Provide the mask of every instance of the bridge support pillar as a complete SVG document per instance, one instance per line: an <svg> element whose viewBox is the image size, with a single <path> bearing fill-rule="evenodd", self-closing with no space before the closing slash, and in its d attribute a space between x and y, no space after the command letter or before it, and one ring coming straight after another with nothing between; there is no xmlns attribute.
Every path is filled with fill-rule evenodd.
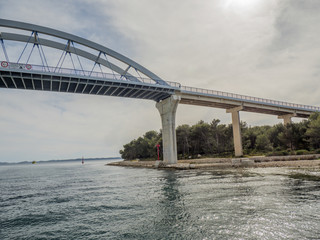
<svg viewBox="0 0 320 240"><path fill-rule="evenodd" d="M243 107L241 106L230 109L227 109L226 112L232 114L232 120L233 134L234 144L235 156L240 157L238 156L243 156L242 140L241 135L240 119L239 115L239 111L243 110Z"/></svg>
<svg viewBox="0 0 320 240"><path fill-rule="evenodd" d="M162 131L163 153L163 159L165 163L170 164L176 164L177 162L177 145L176 138L175 119L177 107L181 97L176 95L172 95L172 96L157 103L156 104L156 108L158 109L161 116L162 126Z"/></svg>
<svg viewBox="0 0 320 240"><path fill-rule="evenodd" d="M296 114L288 114L279 116L278 115L278 119L283 119L284 121L284 125L286 125L290 123L291 123L291 118L296 116Z"/></svg>

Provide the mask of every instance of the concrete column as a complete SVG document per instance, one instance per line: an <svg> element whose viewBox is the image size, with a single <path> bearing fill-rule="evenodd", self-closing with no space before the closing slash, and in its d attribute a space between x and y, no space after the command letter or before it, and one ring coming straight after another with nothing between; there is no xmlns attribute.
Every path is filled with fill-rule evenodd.
<svg viewBox="0 0 320 240"><path fill-rule="evenodd" d="M291 123L291 118L296 116L296 114L288 114L279 116L278 115L278 119L283 119L284 121L284 125L286 125L290 123Z"/></svg>
<svg viewBox="0 0 320 240"><path fill-rule="evenodd" d="M229 109L226 110L227 113L231 113L232 114L232 118L233 136L234 142L235 156L243 156L242 140L241 135L240 119L239 115L239 111L243 110L243 107L241 106L235 108Z"/></svg>
<svg viewBox="0 0 320 240"><path fill-rule="evenodd" d="M162 130L163 152L163 158L165 163L170 164L176 164L177 162L177 145L176 138L175 119L177 107L181 97L176 95L172 95L172 96L157 103L156 104L156 108L158 109L161 116L162 126Z"/></svg>

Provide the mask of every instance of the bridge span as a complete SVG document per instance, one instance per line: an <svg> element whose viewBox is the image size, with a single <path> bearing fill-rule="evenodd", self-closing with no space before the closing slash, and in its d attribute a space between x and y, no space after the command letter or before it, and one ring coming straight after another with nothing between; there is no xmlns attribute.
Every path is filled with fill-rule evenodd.
<svg viewBox="0 0 320 240"><path fill-rule="evenodd" d="M212 90L183 86L180 83L165 81L136 62L106 47L74 35L49 28L21 22L0 19L0 28L7 30L15 29L32 32L29 36L10 32L0 32L0 39L3 55L0 50L0 88L60 92L133 98L156 101L156 106L160 113L162 122L163 154L164 161L170 164L177 162L175 123L175 117L178 104L184 104L226 109L226 113L231 113L232 119L235 152L236 156L243 156L241 137L239 112L244 111L274 115L284 120L284 124L290 123L292 117L308 118L313 112L320 111L319 107L291 103ZM5 45L7 41L21 42L25 44L21 54L17 61L10 61ZM55 67L49 65L42 47L48 47L62 52L60 59ZM29 61L34 48L38 48L41 64L34 64ZM79 58L91 61L93 66L91 70L85 70ZM73 68L62 67L66 56L70 56ZM21 60L28 44L33 48L24 61ZM80 69L75 67L73 58L77 59ZM59 38L59 42L49 38L53 36ZM110 70L109 72L104 72L101 67L102 66ZM94 70L96 66L100 68L99 72ZM116 64L120 61L122 65ZM62 39L66 44L61 43Z"/></svg>

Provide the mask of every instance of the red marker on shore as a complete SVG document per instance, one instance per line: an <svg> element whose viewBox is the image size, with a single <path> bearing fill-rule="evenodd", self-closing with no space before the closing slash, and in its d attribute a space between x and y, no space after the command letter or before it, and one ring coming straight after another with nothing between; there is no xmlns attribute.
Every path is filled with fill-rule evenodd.
<svg viewBox="0 0 320 240"><path fill-rule="evenodd" d="M158 144L155 146L157 147L157 151L158 161L159 161L160 150L159 152L160 145Z"/></svg>

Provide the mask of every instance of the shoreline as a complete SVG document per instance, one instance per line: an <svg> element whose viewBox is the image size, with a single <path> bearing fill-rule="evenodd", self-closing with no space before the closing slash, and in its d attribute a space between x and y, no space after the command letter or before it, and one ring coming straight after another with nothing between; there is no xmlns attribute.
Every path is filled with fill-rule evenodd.
<svg viewBox="0 0 320 240"><path fill-rule="evenodd" d="M210 169L233 168L255 168L278 167L301 168L320 168L320 154L311 154L307 155L301 155L279 156L263 157L265 156L256 156L244 158L208 158L198 159L178 160L178 164L173 164L167 165L162 161L146 161L132 160L130 161L126 160L105 164L110 166L133 167L141 168L164 169L180 170L197 169Z"/></svg>

